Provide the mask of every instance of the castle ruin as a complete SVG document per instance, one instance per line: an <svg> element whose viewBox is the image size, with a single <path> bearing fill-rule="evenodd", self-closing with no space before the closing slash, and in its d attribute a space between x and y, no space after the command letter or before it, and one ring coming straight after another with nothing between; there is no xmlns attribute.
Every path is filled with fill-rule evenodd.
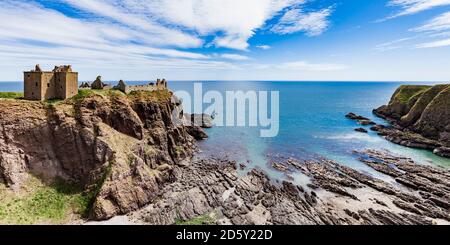
<svg viewBox="0 0 450 245"><path fill-rule="evenodd" d="M150 83L146 85L126 85L126 83L122 80L119 81L118 85L114 87L114 89L119 90L126 94L128 94L135 91L145 91L149 92L161 90L164 90L168 88L167 81L164 79L157 79L156 85L155 83Z"/></svg>
<svg viewBox="0 0 450 245"><path fill-rule="evenodd" d="M78 94L78 73L72 71L71 65L65 66L57 66L51 71L42 71L39 65L36 65L34 70L24 72L24 98L28 100L37 100L66 99Z"/></svg>
<svg viewBox="0 0 450 245"><path fill-rule="evenodd" d="M97 76L96 80L93 82L92 83L90 86L91 89L100 90L107 90L113 88L110 85L102 82L102 78L101 76Z"/></svg>

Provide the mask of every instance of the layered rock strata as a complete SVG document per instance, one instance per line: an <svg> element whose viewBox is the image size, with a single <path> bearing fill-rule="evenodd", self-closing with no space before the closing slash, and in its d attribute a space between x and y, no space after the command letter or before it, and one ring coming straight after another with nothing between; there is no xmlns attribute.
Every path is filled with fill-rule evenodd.
<svg viewBox="0 0 450 245"><path fill-rule="evenodd" d="M82 185L87 195L92 195L91 219L105 219L137 209L151 202L157 197L160 190L168 183L175 181L173 170L176 165L182 165L191 158L195 149L195 140L184 125L174 123L172 119L174 112L182 111L181 104L174 103L176 100L168 90L151 93L141 92L125 95L111 91L103 94L93 93L85 97L77 96L69 100L52 105L47 103L16 100L0 100L0 181L12 188L17 188L31 175L37 176L46 182L59 178Z"/></svg>

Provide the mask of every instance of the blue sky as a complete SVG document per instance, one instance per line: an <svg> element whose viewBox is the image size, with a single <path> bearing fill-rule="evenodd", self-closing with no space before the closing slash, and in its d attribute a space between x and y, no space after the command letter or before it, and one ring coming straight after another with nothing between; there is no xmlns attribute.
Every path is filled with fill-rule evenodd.
<svg viewBox="0 0 450 245"><path fill-rule="evenodd" d="M80 80L92 80L99 74L106 80L153 80L158 77L164 77L170 80L281 80L384 81L450 81L450 0L195 0L0 0L0 81L17 81L22 79L22 71L32 69L36 63L47 69L59 64L72 64L80 74Z"/></svg>

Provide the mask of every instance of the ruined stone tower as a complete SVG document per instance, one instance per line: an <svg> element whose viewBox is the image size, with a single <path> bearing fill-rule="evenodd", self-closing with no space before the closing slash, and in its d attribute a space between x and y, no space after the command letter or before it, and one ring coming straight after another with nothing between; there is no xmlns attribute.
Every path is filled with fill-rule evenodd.
<svg viewBox="0 0 450 245"><path fill-rule="evenodd" d="M53 71L42 71L38 64L34 70L24 72L24 95L25 99L32 100L66 99L76 95L78 92L78 73L72 71L71 65L65 66L56 66Z"/></svg>

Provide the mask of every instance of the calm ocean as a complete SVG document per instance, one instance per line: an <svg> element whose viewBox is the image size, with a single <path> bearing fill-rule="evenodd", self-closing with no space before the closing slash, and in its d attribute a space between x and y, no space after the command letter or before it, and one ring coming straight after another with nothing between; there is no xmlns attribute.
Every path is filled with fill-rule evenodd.
<svg viewBox="0 0 450 245"><path fill-rule="evenodd" d="M285 156L303 159L311 159L321 156L332 159L351 167L374 174L376 174L357 160L351 151L368 148L384 149L410 157L423 164L433 164L450 167L450 159L441 158L428 151L412 149L390 143L372 132L368 134L358 133L353 130L359 126L353 121L346 119L345 115L350 111L370 118L382 124L383 120L372 116L372 110L388 102L392 94L401 83L349 82L249 82L211 82L203 82L203 91L214 90L222 92L242 90L269 91L280 91L280 128L279 135L274 138L259 138L259 129L244 127L216 127L208 130L209 139L201 143L202 154L223 155L240 162L248 162L248 165L265 169L271 176L280 175L268 166L267 161L274 156ZM194 82L169 82L169 87L175 91L179 90L193 91ZM22 91L22 83L16 82L10 83L0 82L0 91ZM142 82L129 82L129 84L142 84Z"/></svg>

